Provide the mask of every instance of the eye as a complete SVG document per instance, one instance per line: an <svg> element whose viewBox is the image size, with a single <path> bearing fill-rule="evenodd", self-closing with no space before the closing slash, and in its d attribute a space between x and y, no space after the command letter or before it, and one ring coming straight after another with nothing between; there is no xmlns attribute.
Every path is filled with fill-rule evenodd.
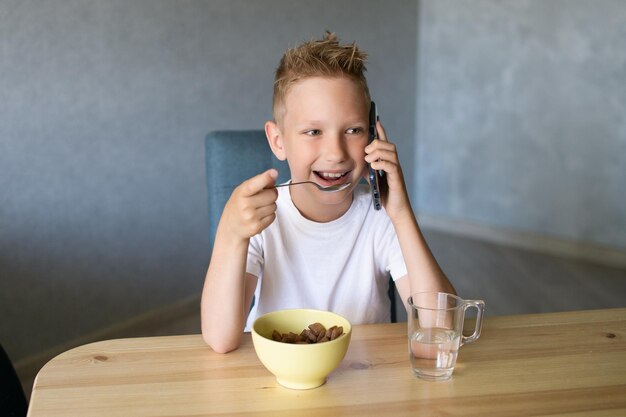
<svg viewBox="0 0 626 417"><path fill-rule="evenodd" d="M346 133L351 134L360 134L364 132L365 130L361 127L354 127L346 130Z"/></svg>
<svg viewBox="0 0 626 417"><path fill-rule="evenodd" d="M313 136L317 136L321 134L322 133L321 130L317 129L310 129L312 130L308 130L302 133L306 134L304 135Z"/></svg>

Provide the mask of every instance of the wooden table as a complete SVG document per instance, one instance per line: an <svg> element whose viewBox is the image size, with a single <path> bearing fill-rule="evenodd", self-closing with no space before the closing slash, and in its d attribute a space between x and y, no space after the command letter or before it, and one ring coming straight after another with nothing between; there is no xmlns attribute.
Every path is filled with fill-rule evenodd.
<svg viewBox="0 0 626 417"><path fill-rule="evenodd" d="M63 353L44 366L36 378L28 416L126 416L268 415L273 416L316 415L410 415L519 416L555 415L598 416L626 416L626 308L617 309L488 318L484 321L482 337L475 343L463 346L452 379L444 382L428 382L416 379L409 369L405 323L354 326L352 341L345 359L322 387L306 391L290 390L277 385L274 378L258 361L248 334L238 350L228 354L218 354L211 351L198 335L111 340L87 345Z"/></svg>

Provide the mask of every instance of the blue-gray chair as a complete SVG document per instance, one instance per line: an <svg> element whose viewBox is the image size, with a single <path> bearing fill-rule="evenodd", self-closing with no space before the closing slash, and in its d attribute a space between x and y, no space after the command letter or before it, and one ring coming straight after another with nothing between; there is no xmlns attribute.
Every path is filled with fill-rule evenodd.
<svg viewBox="0 0 626 417"><path fill-rule="evenodd" d="M224 130L209 133L205 139L206 171L208 194L209 228L211 246L213 243L216 231L223 209L232 192L241 182L270 168L276 168L279 173L278 183L287 181L291 177L287 162L277 160L271 151L263 130ZM396 307L395 286L390 278L389 294L391 301L391 321L396 323Z"/></svg>

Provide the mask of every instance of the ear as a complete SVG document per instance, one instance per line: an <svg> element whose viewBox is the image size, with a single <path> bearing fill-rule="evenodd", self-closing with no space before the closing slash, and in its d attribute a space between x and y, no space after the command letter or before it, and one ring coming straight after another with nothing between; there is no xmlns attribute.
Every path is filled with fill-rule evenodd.
<svg viewBox="0 0 626 417"><path fill-rule="evenodd" d="M266 136L268 140L269 145L276 158L282 161L286 160L286 155L284 147L284 143L282 133L277 123L272 121L265 122L265 130Z"/></svg>

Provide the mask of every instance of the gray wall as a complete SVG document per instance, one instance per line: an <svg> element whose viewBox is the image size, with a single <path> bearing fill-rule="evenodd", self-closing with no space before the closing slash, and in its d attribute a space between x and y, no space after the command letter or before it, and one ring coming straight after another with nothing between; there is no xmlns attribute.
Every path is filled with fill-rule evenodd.
<svg viewBox="0 0 626 417"><path fill-rule="evenodd" d="M425 0L420 2L418 61L418 146L416 179L420 212L442 217L502 228L531 232L626 250L626 2L622 0L536 0L482 1Z"/></svg>
<svg viewBox="0 0 626 417"><path fill-rule="evenodd" d="M200 292L210 253L202 139L213 129L262 128L270 113L273 72L284 49L303 40L321 36L325 29L335 30L344 41L355 41L371 55L369 74L371 88L389 132L403 151L408 179L413 178L416 53L416 1L385 2L353 0L315 2L283 0L246 1L90 0L0 0L0 318L0 341L15 361L84 334Z"/></svg>

